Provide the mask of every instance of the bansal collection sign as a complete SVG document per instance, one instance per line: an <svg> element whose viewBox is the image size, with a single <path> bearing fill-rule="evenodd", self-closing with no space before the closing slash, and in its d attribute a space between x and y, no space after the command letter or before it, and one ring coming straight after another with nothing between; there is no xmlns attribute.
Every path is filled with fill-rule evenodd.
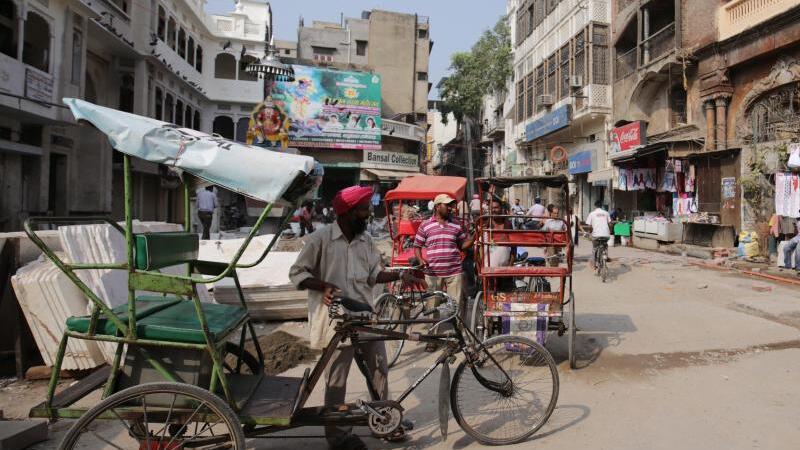
<svg viewBox="0 0 800 450"><path fill-rule="evenodd" d="M633 154L637 149L642 147L647 144L646 132L645 131L646 127L644 121L637 121L615 128L610 131L610 144L609 159L617 158Z"/></svg>

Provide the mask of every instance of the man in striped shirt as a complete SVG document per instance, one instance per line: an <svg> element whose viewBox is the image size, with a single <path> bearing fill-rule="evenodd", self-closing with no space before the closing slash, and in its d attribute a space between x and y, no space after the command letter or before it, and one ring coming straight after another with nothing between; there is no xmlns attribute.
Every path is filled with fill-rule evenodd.
<svg viewBox="0 0 800 450"><path fill-rule="evenodd" d="M470 248L473 242L468 236L462 224L454 219L453 215L457 208L456 200L446 194L440 194L434 200L434 215L419 226L414 243L416 257L422 264L426 270L426 280L430 289L434 291L443 291L460 303L463 312L462 286L463 281L461 251ZM432 297L426 306L428 310L437 306L440 299ZM423 258L422 248L426 248L426 253ZM438 312L434 314L438 317Z"/></svg>

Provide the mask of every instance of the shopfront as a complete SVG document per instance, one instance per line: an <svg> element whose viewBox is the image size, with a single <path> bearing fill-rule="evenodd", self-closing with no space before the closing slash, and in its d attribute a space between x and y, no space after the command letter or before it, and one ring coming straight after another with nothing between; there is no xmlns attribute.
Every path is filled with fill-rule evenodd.
<svg viewBox="0 0 800 450"><path fill-rule="evenodd" d="M419 158L418 154L384 151L364 150L363 159L360 165L360 184L365 185L372 185L374 190L379 194L382 200L387 192L396 187L400 180L407 177L421 174L419 170ZM379 207L374 209L376 216L381 217L384 213L383 207Z"/></svg>

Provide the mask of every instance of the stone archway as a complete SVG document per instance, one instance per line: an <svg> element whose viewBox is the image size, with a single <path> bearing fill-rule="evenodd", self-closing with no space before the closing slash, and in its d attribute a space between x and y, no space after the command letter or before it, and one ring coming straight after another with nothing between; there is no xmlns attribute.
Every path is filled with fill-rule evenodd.
<svg viewBox="0 0 800 450"><path fill-rule="evenodd" d="M773 67L769 74L753 84L752 88L744 97L736 117L736 134L737 140L742 141L753 136L752 120L748 120L750 113L759 100L769 93L792 83L800 82L800 61L793 58L781 57Z"/></svg>

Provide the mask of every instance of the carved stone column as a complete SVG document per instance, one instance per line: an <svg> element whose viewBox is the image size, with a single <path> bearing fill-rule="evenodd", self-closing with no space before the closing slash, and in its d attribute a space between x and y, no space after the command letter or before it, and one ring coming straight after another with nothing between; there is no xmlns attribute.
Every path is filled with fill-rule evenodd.
<svg viewBox="0 0 800 450"><path fill-rule="evenodd" d="M720 96L715 99L716 113L716 150L725 150L727 147L727 107L728 97Z"/></svg>
<svg viewBox="0 0 800 450"><path fill-rule="evenodd" d="M715 111L714 100L707 100L704 102L706 123L706 133L705 149L708 151L713 151L716 147L716 130Z"/></svg>

